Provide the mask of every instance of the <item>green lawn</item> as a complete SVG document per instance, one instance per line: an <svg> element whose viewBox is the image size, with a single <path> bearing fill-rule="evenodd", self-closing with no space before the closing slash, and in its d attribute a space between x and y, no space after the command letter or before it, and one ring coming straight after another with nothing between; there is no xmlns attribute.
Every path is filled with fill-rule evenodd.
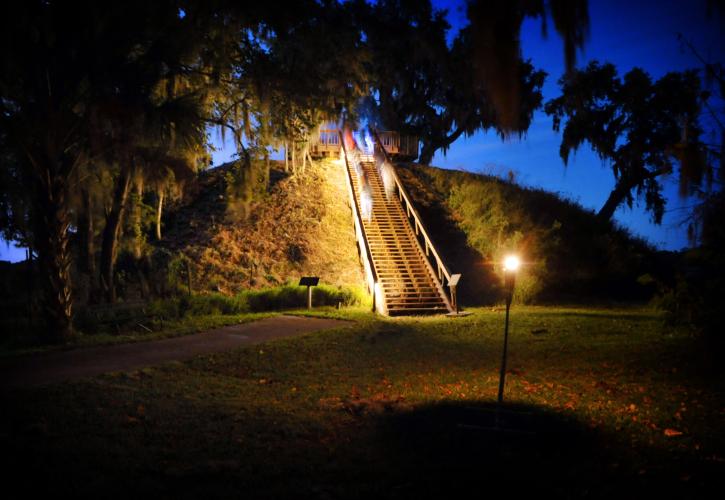
<svg viewBox="0 0 725 500"><path fill-rule="evenodd" d="M479 308L466 318L380 319L361 311L329 310L321 314L357 319L353 326L125 374L110 374L87 381L5 394L0 417L0 445L9 463L3 469L11 479L24 480L23 490L105 497L159 496L166 498L231 496L249 498L381 498L461 497L472 488L487 497L498 485L520 494L608 497L696 497L719 485L725 471L725 400L722 380L705 369L707 365L688 333L665 327L659 314L650 310L513 307L506 398L515 413L503 413L504 432L492 432L502 336L503 311Z"/></svg>

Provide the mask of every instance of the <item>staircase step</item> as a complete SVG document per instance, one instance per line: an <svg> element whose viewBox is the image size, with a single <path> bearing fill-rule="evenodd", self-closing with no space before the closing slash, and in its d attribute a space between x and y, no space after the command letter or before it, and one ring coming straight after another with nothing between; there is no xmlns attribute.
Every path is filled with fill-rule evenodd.
<svg viewBox="0 0 725 500"><path fill-rule="evenodd" d="M418 314L422 315L427 314L440 314L445 313L449 310L445 307L437 308L407 308L396 309L398 308L392 308L388 309L388 315L393 316L414 315Z"/></svg>
<svg viewBox="0 0 725 500"><path fill-rule="evenodd" d="M422 298L420 299L413 297L400 298L396 297L388 297L388 307L400 306L419 305L433 306L440 305L444 305L443 301L439 298L435 299L427 298Z"/></svg>
<svg viewBox="0 0 725 500"><path fill-rule="evenodd" d="M431 270L407 212L401 204L398 196L388 197L378 170L372 162L372 158L362 158L360 166L366 174L370 185L372 198L371 217L362 221L367 242L389 314L393 315L414 314L437 314L448 311L446 302ZM352 166L350 171L353 189L360 196L362 183ZM358 210L361 208L360 200L355 200Z"/></svg>

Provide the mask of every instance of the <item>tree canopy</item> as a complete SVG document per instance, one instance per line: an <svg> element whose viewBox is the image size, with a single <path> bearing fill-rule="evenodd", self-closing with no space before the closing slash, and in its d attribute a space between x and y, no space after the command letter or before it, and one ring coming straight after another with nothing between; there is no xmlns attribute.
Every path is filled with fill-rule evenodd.
<svg viewBox="0 0 725 500"><path fill-rule="evenodd" d="M611 219L617 208L624 202L631 206L636 196L642 196L655 222L660 223L665 209L665 199L662 194L661 176L673 173L677 164L680 168L680 176L696 184L701 182L707 166L701 142L702 131L699 122L701 90L697 71L671 72L655 81L643 70L635 68L620 78L613 64L601 64L595 61L583 69L574 71L562 77L559 81L563 95L546 103L545 112L552 116L554 129L562 132L560 155L566 165L571 153L587 142L596 154L610 165L617 183L598 215L604 219Z"/></svg>
<svg viewBox="0 0 725 500"><path fill-rule="evenodd" d="M30 245L37 256L44 293L44 311L49 337L62 342L72 333L73 273L78 273L108 301L115 300L116 261L124 238L133 250L133 259L141 260L147 231L161 238L163 201L209 164L209 127L233 134L241 159L240 169L250 169L254 159L267 158L271 148L282 148L304 163L310 139L322 121L342 118L355 121L365 111L379 125L418 135L423 143L421 161L429 161L437 150L447 148L458 136L492 128L503 136L525 132L540 101L543 76L515 50L522 18L552 14L556 28L564 34L567 59L573 61L574 48L582 44L587 24L585 1L570 11L556 1L497 2L484 17L481 2L469 2L470 28L464 28L449 45L445 12L434 9L428 1L396 0L346 2L305 0L291 9L282 2L239 3L227 0L200 2L189 0L133 1L109 4L33 0L8 4L0 23L0 212L0 228L4 236ZM495 59L485 56L489 46L478 36L489 28L504 34L506 50L494 47ZM152 205L156 215L153 224L143 223L143 215Z"/></svg>

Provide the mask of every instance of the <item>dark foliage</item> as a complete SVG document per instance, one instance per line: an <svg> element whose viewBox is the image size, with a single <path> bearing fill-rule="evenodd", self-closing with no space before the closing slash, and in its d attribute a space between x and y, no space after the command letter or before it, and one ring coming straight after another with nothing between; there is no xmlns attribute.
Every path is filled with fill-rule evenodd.
<svg viewBox="0 0 725 500"><path fill-rule="evenodd" d="M618 207L625 201L631 208L635 195L643 198L656 223L660 223L665 209L665 200L662 194L661 177L675 172L675 166L680 165L680 175L699 185L708 166L700 142L701 130L698 120L700 109L700 82L696 71L672 72L655 81L643 70L635 68L619 79L613 64L601 64L595 61L585 68L566 75L560 80L563 95L546 103L545 109L554 119L554 130L563 130L560 155L566 165L571 153L587 142L597 155L611 167L616 181L615 188L597 215L604 220L610 220Z"/></svg>

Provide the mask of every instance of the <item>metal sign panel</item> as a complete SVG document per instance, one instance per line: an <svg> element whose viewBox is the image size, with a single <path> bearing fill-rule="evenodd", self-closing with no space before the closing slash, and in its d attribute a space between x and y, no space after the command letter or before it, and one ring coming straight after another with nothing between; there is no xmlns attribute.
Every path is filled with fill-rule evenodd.
<svg viewBox="0 0 725 500"><path fill-rule="evenodd" d="M301 277L301 278L299 282L299 286L317 286L320 278L318 277Z"/></svg>

